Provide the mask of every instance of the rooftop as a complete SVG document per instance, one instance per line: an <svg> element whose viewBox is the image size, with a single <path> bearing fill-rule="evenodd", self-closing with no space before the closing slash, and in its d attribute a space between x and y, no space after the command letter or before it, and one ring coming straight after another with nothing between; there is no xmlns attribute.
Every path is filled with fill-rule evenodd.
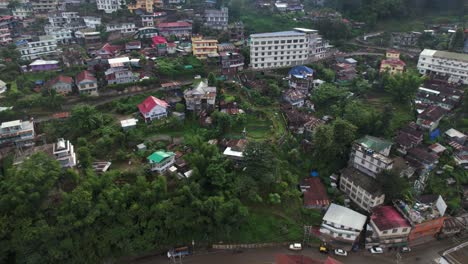
<svg viewBox="0 0 468 264"><path fill-rule="evenodd" d="M465 241L465 242L443 252L441 255L446 261L446 263L451 264L461 264L465 263L468 258L468 241Z"/></svg>
<svg viewBox="0 0 468 264"><path fill-rule="evenodd" d="M371 220L379 230L383 231L386 230L390 230L396 228L406 227L410 227L410 225L406 219L392 206L378 206L372 209Z"/></svg>
<svg viewBox="0 0 468 264"><path fill-rule="evenodd" d="M360 145L373 150L376 152L382 153L386 149L391 147L393 143L389 141L379 138L367 135L355 141Z"/></svg>
<svg viewBox="0 0 468 264"><path fill-rule="evenodd" d="M166 108L168 107L168 103L163 100L157 98L153 96L148 96L143 102L138 105L138 107L141 113L145 114L150 112L152 109L158 105L164 108Z"/></svg>
<svg viewBox="0 0 468 264"><path fill-rule="evenodd" d="M324 221L331 222L338 225L343 225L343 226L358 230L362 230L366 222L367 218L366 216L359 213L348 208L332 203L325 214L323 218Z"/></svg>
<svg viewBox="0 0 468 264"><path fill-rule="evenodd" d="M466 135L459 131L453 128L451 128L445 132L446 135L452 138L454 137L458 138L462 138L466 137Z"/></svg>
<svg viewBox="0 0 468 264"><path fill-rule="evenodd" d="M439 195L422 195L417 198L415 203L412 205L406 202L399 200L395 201L395 208L413 225L418 224L435 219L442 217L445 213L447 206L443 198Z"/></svg>
<svg viewBox="0 0 468 264"><path fill-rule="evenodd" d="M304 36L306 35L302 32L294 31L282 31L278 32L273 32L265 33L251 34L250 37L253 38L260 38L275 37L279 37L298 36Z"/></svg>
<svg viewBox="0 0 468 264"><path fill-rule="evenodd" d="M175 156L175 153L171 152L166 152L162 150L155 152L146 158L151 162L154 163L158 163L162 161L167 158L174 156Z"/></svg>
<svg viewBox="0 0 468 264"><path fill-rule="evenodd" d="M352 167L348 167L344 169L343 168L342 172L341 177L346 179L354 183L354 185L360 186L361 188L365 190L372 195L377 196L379 196L383 194L383 193L380 186L376 180L375 179L364 174L358 170Z"/></svg>
<svg viewBox="0 0 468 264"><path fill-rule="evenodd" d="M305 179L304 179L302 184L309 187L306 187L306 191L304 193L304 206L325 206L331 203L330 202L330 201L325 188L319 177L309 177Z"/></svg>

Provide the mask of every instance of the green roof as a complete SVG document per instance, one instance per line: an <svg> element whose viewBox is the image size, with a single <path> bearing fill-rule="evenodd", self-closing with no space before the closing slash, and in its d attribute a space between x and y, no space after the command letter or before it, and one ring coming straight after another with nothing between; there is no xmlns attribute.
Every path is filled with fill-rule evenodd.
<svg viewBox="0 0 468 264"><path fill-rule="evenodd" d="M380 152L387 148L392 146L392 142L386 140L371 136L368 135L360 139L356 140L356 142L369 148L377 152Z"/></svg>
<svg viewBox="0 0 468 264"><path fill-rule="evenodd" d="M175 155L175 153L171 152L167 152L160 150L155 152L146 158L152 163L158 163L167 158Z"/></svg>

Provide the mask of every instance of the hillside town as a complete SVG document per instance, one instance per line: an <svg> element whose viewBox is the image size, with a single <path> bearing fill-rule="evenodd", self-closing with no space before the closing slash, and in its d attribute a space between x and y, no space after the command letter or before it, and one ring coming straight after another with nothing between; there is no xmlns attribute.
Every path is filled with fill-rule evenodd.
<svg viewBox="0 0 468 264"><path fill-rule="evenodd" d="M326 0L254 0L176 0L92 1L70 0L0 0L0 185L3 226L0 263L140 263L139 256L164 256L164 262L179 263L189 257L196 263L219 263L204 253L235 254L225 263L249 263L248 251L268 247L274 248L266 259L255 258L262 263L395 263L466 263L468 251L468 76L468 18L448 22L444 18L405 27L382 22L393 19L378 13L373 19L345 8L376 10L376 6L357 7L345 2L341 8ZM425 249L435 247L435 254L426 254ZM402 23L412 21L409 14Z"/></svg>

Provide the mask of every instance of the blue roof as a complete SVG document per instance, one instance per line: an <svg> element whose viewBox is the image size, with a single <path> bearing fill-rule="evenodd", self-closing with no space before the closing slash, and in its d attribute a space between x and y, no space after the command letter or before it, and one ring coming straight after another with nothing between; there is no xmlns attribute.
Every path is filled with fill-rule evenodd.
<svg viewBox="0 0 468 264"><path fill-rule="evenodd" d="M289 71L288 75L291 75L296 77L297 78L306 78L309 76L307 75L312 75L314 71L310 68L306 66L295 66Z"/></svg>

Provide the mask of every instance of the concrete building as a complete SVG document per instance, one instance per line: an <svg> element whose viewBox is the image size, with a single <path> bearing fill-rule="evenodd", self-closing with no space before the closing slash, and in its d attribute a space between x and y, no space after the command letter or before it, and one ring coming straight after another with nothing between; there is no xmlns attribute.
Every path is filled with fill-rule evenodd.
<svg viewBox="0 0 468 264"><path fill-rule="evenodd" d="M468 84L468 54L450 52L433 50L429 49L424 49L420 54L417 67L420 73L429 75L434 74L445 76L449 78L449 82L461 82L464 84Z"/></svg>
<svg viewBox="0 0 468 264"><path fill-rule="evenodd" d="M137 29L134 23L120 23L118 24L108 24L106 27L106 32L119 32L123 34L127 34L136 32L137 30Z"/></svg>
<svg viewBox="0 0 468 264"><path fill-rule="evenodd" d="M378 246L386 248L391 247L400 247L407 246L408 237L411 231L411 224L392 206L379 206L372 209L372 214L367 228L366 237L366 248L370 248L374 246Z"/></svg>
<svg viewBox="0 0 468 264"><path fill-rule="evenodd" d="M400 59L400 53L394 50L390 50L386 52L386 59L382 60L381 62L380 69L380 73L388 72L388 73L392 75L397 74L402 74L404 70L406 65L405 62Z"/></svg>
<svg viewBox="0 0 468 264"><path fill-rule="evenodd" d="M435 262L437 264L461 264L466 263L466 260L468 256L468 241L466 241L454 247L444 251L440 253L440 258L436 259Z"/></svg>
<svg viewBox="0 0 468 264"><path fill-rule="evenodd" d="M166 37L173 35L177 37L190 37L192 34L192 24L188 22L184 21L177 21L179 22L159 23L157 26L158 31L159 29L160 34Z"/></svg>
<svg viewBox="0 0 468 264"><path fill-rule="evenodd" d="M422 128L426 130L432 131L436 129L438 126L440 122L445 115L447 111L442 108L442 107L431 105L420 114L418 115L416 123Z"/></svg>
<svg viewBox="0 0 468 264"><path fill-rule="evenodd" d="M70 94L73 90L73 79L68 76L60 75L52 79L45 84L45 87L50 90L55 90L57 93L65 95L66 94Z"/></svg>
<svg viewBox="0 0 468 264"><path fill-rule="evenodd" d="M6 28L0 28L0 45L6 45L10 43L12 43L13 40L11 36L10 30Z"/></svg>
<svg viewBox="0 0 468 264"><path fill-rule="evenodd" d="M389 156L392 145L392 143L388 141L378 138L370 136L366 136L358 140L357 139L353 145L352 152L350 158L350 162L352 166L367 175L375 178L377 174L384 170L391 170L393 166L393 160Z"/></svg>
<svg viewBox="0 0 468 264"><path fill-rule="evenodd" d="M385 196L376 180L362 173L356 169L351 167L348 167L342 170L340 181L339 189L343 192L357 205L363 209L369 212L375 207L384 203Z"/></svg>
<svg viewBox="0 0 468 264"><path fill-rule="evenodd" d="M35 13L46 13L56 11L58 10L58 6L59 2L58 0L31 0L32 7Z"/></svg>
<svg viewBox="0 0 468 264"><path fill-rule="evenodd" d="M0 126L0 145L9 144L14 144L18 146L33 146L34 144L35 133L34 126L34 122L31 120L27 121L17 120L13 120L15 121L2 122Z"/></svg>
<svg viewBox="0 0 468 264"><path fill-rule="evenodd" d="M139 9L144 11L147 13L152 13L153 11L153 5L155 1L153 0L137 0L132 3L128 3L127 7L129 11L133 13L134 11Z"/></svg>
<svg viewBox="0 0 468 264"><path fill-rule="evenodd" d="M201 36L193 36L192 39L192 49L193 55L199 59L206 59L209 57L218 57L219 55L217 51L218 51L218 41L215 39L205 39Z"/></svg>
<svg viewBox="0 0 468 264"><path fill-rule="evenodd" d="M45 57L56 56L58 52L57 45L57 41L54 36L40 36L38 40L29 42L27 41L17 46L21 54L21 58L25 60L32 60Z"/></svg>
<svg viewBox="0 0 468 264"><path fill-rule="evenodd" d="M57 42L58 43L63 44L67 44L72 42L74 38L71 30L66 28L50 26L48 25L44 27L44 31L45 31L47 35L52 36Z"/></svg>
<svg viewBox="0 0 468 264"><path fill-rule="evenodd" d="M187 110L195 111L198 112L202 110L210 110L214 108L216 99L216 87L209 87L207 82L201 81L197 86L192 89L188 89L184 91L184 97L186 102L186 106Z"/></svg>
<svg viewBox="0 0 468 264"><path fill-rule="evenodd" d="M74 151L74 147L69 140L65 140L61 137L53 146L53 154L55 158L59 163L62 168L68 168L75 167L77 163L76 155Z"/></svg>
<svg viewBox="0 0 468 264"><path fill-rule="evenodd" d="M291 69L288 73L288 84L290 88L296 89L300 91L305 95L308 95L310 91L313 86L313 75L314 71L310 68L306 66L300 65L302 66L298 66L291 68Z"/></svg>
<svg viewBox="0 0 468 264"><path fill-rule="evenodd" d="M229 15L228 14L228 8L224 7L223 7L219 10L213 9L209 9L205 10L204 15L204 25L207 27L218 30L226 30L228 26Z"/></svg>
<svg viewBox="0 0 468 264"><path fill-rule="evenodd" d="M172 152L168 152L160 150L155 152L149 156L147 158L149 162L151 171L155 171L159 173L163 173L170 167L174 164L175 160L175 153Z"/></svg>
<svg viewBox="0 0 468 264"><path fill-rule="evenodd" d="M17 18L24 19L30 17L33 15L33 9L31 3L26 3L16 6L13 10L12 8L12 13L14 17L19 17Z"/></svg>
<svg viewBox="0 0 468 264"><path fill-rule="evenodd" d="M96 0L97 9L100 10L104 11L106 13L111 13L115 12L120 9L121 9L121 2L118 0Z"/></svg>

